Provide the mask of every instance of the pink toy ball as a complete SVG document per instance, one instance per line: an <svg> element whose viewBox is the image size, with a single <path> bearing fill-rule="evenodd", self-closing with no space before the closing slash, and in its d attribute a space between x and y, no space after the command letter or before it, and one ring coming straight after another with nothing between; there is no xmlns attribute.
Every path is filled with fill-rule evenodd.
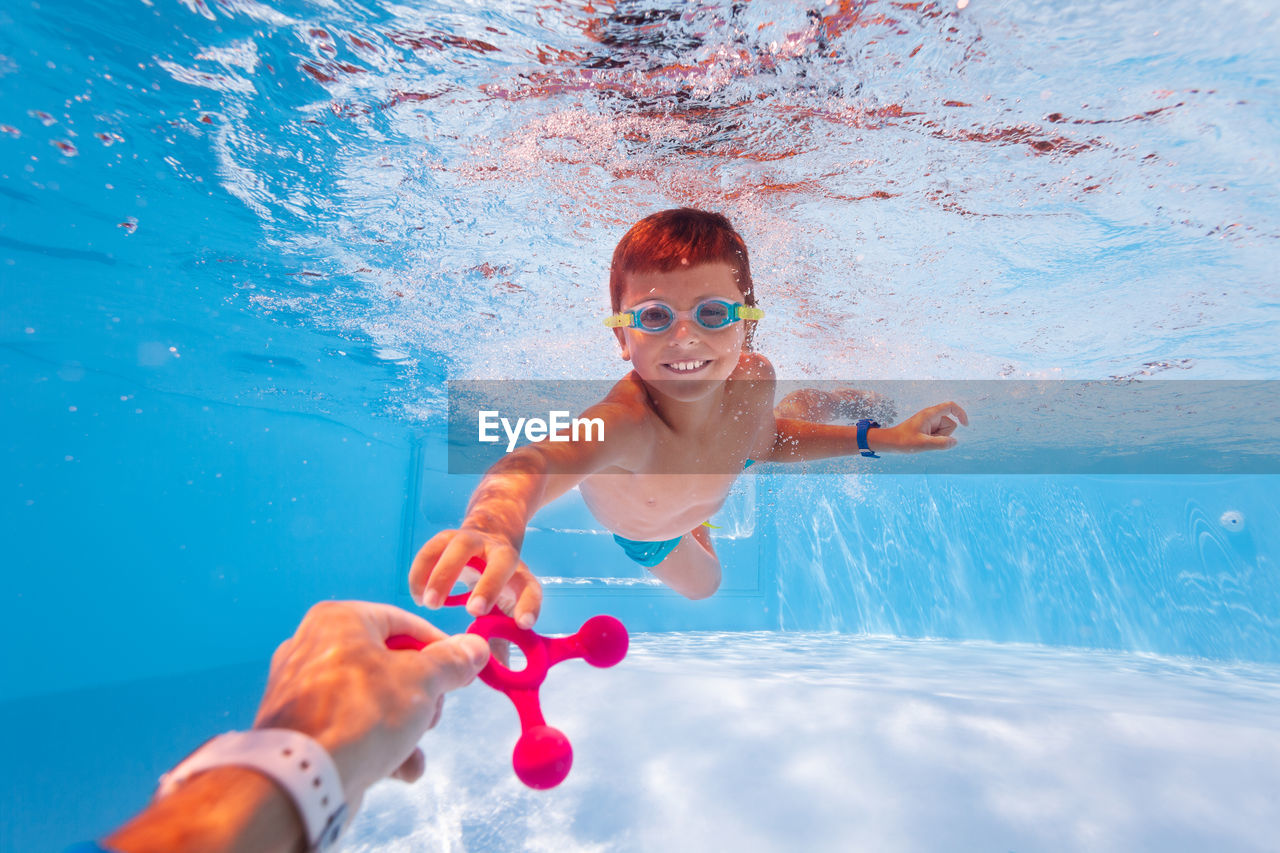
<svg viewBox="0 0 1280 853"><path fill-rule="evenodd" d="M554 727L541 725L528 728L518 740L513 753L513 765L517 777L530 788L545 790L557 786L567 777L572 765L572 748L566 736Z"/></svg>
<svg viewBox="0 0 1280 853"><path fill-rule="evenodd" d="M582 649L584 660L591 665L600 668L612 667L625 658L629 644L629 637L625 628L619 620L607 615L598 615L585 622L576 635Z"/></svg>

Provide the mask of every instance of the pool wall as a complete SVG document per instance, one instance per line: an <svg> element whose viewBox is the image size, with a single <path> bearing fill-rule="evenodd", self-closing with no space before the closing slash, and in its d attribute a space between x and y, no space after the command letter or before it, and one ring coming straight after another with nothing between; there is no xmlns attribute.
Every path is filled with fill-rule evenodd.
<svg viewBox="0 0 1280 853"><path fill-rule="evenodd" d="M1275 562L1280 524L1274 477L1149 476L961 477L864 476L822 487L792 476L775 478L769 556L777 567L781 629L1036 643L1253 661L1280 661L1280 569Z"/></svg>

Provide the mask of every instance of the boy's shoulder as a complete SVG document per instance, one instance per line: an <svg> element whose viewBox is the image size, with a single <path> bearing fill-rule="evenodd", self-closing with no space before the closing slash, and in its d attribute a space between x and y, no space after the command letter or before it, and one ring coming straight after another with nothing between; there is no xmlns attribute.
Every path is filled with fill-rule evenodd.
<svg viewBox="0 0 1280 853"><path fill-rule="evenodd" d="M611 421L630 422L637 424L647 421L651 413L651 402L647 387L634 370L617 382L600 402L591 407L591 411Z"/></svg>
<svg viewBox="0 0 1280 853"><path fill-rule="evenodd" d="M640 378L633 371L612 387L605 397L582 413L583 417L601 419L607 426L606 432L611 446L624 448L624 459L617 463L625 467L639 464L630 455L651 443L656 419L648 392Z"/></svg>
<svg viewBox="0 0 1280 853"><path fill-rule="evenodd" d="M763 355L753 352L744 352L740 357L738 365L731 378L769 382L776 381L776 372L770 361Z"/></svg>

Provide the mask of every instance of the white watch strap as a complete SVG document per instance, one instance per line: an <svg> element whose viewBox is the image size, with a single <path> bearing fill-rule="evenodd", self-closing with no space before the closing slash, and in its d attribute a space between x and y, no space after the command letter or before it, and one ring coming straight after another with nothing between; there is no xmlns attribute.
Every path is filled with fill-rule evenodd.
<svg viewBox="0 0 1280 853"><path fill-rule="evenodd" d="M275 780L292 798L302 819L310 850L327 851L336 841L345 825L346 803L338 771L330 755L319 743L303 733L288 729L256 729L251 731L225 733L210 740L161 778L156 797L166 796L185 780L203 771L222 766L240 766L254 769Z"/></svg>

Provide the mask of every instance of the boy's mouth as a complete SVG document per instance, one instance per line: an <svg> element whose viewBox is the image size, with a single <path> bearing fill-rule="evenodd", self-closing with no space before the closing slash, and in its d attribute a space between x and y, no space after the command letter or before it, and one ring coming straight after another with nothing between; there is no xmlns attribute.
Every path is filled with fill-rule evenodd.
<svg viewBox="0 0 1280 853"><path fill-rule="evenodd" d="M711 362L708 360L687 360L669 363L664 363L662 366L671 372L683 375L695 373L706 367Z"/></svg>

